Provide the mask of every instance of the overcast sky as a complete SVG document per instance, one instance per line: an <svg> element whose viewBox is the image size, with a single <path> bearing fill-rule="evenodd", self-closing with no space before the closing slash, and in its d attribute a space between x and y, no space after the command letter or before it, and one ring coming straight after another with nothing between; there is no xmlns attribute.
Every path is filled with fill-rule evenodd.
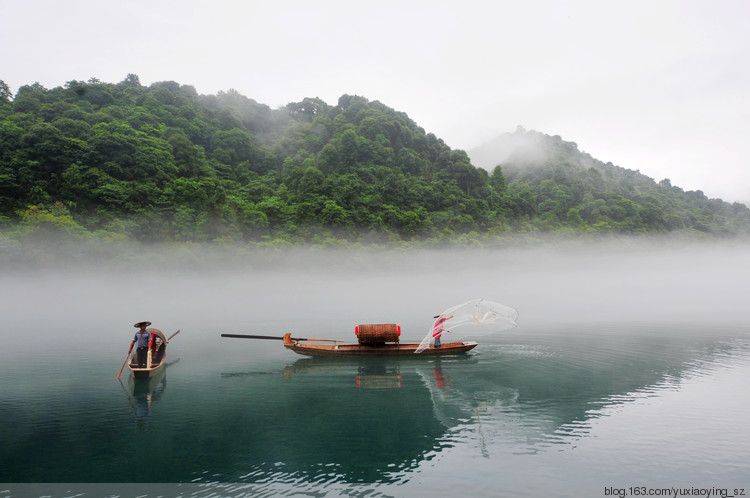
<svg viewBox="0 0 750 498"><path fill-rule="evenodd" d="M658 181L665 177L686 190L703 190L708 196L733 201L750 201L750 33L750 2L743 0L622 0L401 1L167 0L0 0L0 76L15 93L20 86L37 82L48 88L94 77L109 83L120 82L131 72L145 85L167 80L194 86L201 95L231 89L274 108L309 97L318 97L333 105L342 94L362 95L402 112L455 149L470 149L502 133L514 131L518 125L572 141L595 158L644 173Z"/></svg>

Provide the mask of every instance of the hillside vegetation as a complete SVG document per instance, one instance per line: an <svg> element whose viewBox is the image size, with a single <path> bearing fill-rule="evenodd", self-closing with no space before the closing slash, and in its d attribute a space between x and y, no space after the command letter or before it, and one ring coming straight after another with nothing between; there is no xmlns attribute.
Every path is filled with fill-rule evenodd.
<svg viewBox="0 0 750 498"><path fill-rule="evenodd" d="M750 209L707 197L700 192L686 192L665 180L658 183L642 174L595 160L559 138L520 129L497 140L524 142L493 162L491 148L484 148L481 167L474 165L465 151L452 149L432 133L427 133L405 114L359 96L343 95L334 106L313 97L274 110L232 90L201 96L190 86L166 81L143 86L132 73L119 83L73 81L51 90L36 84L21 87L15 96L0 82L0 249L52 234L61 239L290 245L306 243L327 245L346 244L478 242L520 232L611 233L661 233L681 231L720 237L750 232Z"/></svg>
<svg viewBox="0 0 750 498"><path fill-rule="evenodd" d="M519 127L514 133L504 134L470 152L475 164L488 169L502 161L502 169L510 188L516 192L521 192L534 201L535 224L555 230L563 226L585 231L603 231L624 233L641 232L660 233L678 231L689 231L716 235L747 234L750 220L748 207L742 204L707 198L702 191L685 191L666 178L658 182L639 172L602 162L579 150L575 143L562 140L559 136L549 136Z"/></svg>

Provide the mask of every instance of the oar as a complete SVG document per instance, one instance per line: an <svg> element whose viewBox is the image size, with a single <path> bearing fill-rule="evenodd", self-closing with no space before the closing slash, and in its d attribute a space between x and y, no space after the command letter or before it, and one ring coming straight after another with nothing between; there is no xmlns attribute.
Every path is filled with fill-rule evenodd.
<svg viewBox="0 0 750 498"><path fill-rule="evenodd" d="M170 340L175 336L180 333L180 329L179 329L174 333L168 338L167 337L167 342L169 342L169 340Z"/></svg>
<svg viewBox="0 0 750 498"><path fill-rule="evenodd" d="M130 356L132 349L132 342L130 347L125 360L119 372L118 371L117 379L119 379L124 368Z"/></svg>
<svg viewBox="0 0 750 498"><path fill-rule="evenodd" d="M284 337L273 336L257 335L231 334L221 334L222 337L239 338L258 339L284 340ZM346 342L342 340L322 339L306 338L302 338L290 337L291 340L296 341L313 341L336 342Z"/></svg>

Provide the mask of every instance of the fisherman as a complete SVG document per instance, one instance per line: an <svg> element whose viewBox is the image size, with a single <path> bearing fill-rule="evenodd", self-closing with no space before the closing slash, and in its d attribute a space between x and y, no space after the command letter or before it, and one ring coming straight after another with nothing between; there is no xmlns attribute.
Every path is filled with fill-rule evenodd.
<svg viewBox="0 0 750 498"><path fill-rule="evenodd" d="M142 321L134 324L134 327L139 328L139 331L135 333L134 339L131 343L129 351L132 351L133 345L137 343L136 356L138 368L146 368L147 364L147 356L149 348L151 348L153 344L153 335L145 329L153 323L149 321Z"/></svg>
<svg viewBox="0 0 750 498"><path fill-rule="evenodd" d="M432 336L434 340L434 344L435 348L441 348L441 338L443 331L451 332L443 327L443 323L455 316L453 315L446 317L441 313L433 317L437 319L433 326Z"/></svg>

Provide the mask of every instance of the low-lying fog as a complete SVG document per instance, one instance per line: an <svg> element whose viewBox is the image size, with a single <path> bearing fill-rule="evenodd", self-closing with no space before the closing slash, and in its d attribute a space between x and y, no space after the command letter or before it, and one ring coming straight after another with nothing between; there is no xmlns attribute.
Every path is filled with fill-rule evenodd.
<svg viewBox="0 0 750 498"><path fill-rule="evenodd" d="M750 252L745 244L618 241L603 243L552 243L537 247L519 247L491 250L417 250L396 252L297 249L231 262L203 253L189 264L174 260L168 269L139 266L59 268L42 272L5 271L0 286L4 338L36 346L120 341L125 349L136 321L149 320L167 333L179 328L193 339L215 337L221 332L281 335L289 330L301 336L355 340L353 329L359 323L401 323L404 333L402 340L420 340L426 333L433 315L453 305L478 297L515 307L520 313L517 332L552 333L562 329L573 330L579 324L600 324L603 334L609 325L631 324L634 331L645 329L651 324L695 325L744 329L746 325Z"/></svg>

